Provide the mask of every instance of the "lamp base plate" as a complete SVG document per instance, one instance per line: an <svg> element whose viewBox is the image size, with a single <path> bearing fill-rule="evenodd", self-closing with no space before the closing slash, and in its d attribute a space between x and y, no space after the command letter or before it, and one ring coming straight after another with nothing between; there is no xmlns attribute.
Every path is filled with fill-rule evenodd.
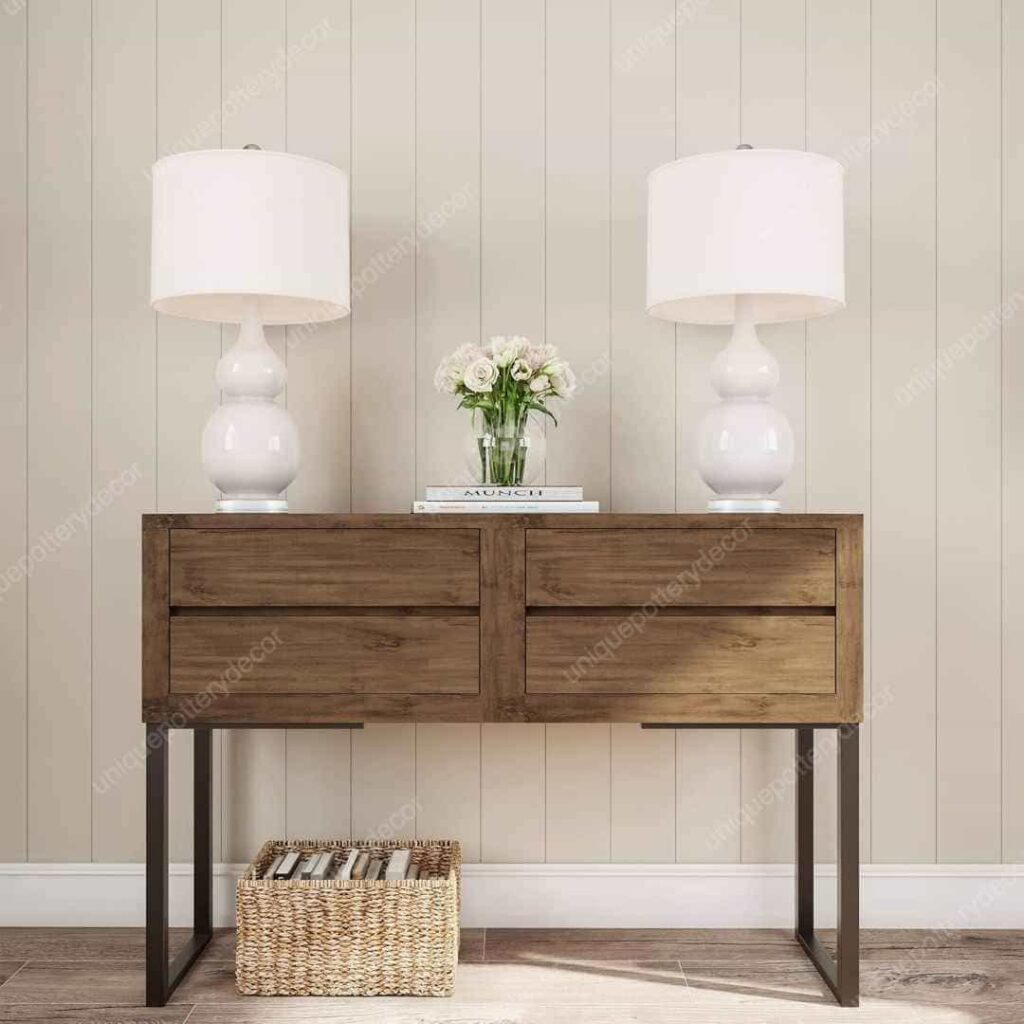
<svg viewBox="0 0 1024 1024"><path fill-rule="evenodd" d="M288 509L288 503L286 499L279 498L255 499L222 498L217 501L216 511L220 513L286 513Z"/></svg>
<svg viewBox="0 0 1024 1024"><path fill-rule="evenodd" d="M731 513L747 512L754 513L778 513L782 507L779 499L765 498L713 498L708 501L708 512Z"/></svg>

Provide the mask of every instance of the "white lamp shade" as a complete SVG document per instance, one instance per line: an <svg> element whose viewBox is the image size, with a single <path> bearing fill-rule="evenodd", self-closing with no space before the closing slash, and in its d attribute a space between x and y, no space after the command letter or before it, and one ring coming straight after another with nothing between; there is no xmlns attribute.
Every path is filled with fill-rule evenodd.
<svg viewBox="0 0 1024 1024"><path fill-rule="evenodd" d="M333 165L301 156L252 149L193 151L162 158L153 168L151 303L161 313L213 322L240 323L246 311L253 311L264 324L280 324L329 321L350 313L349 270L349 200L347 175Z"/></svg>
<svg viewBox="0 0 1024 1024"><path fill-rule="evenodd" d="M684 158L655 169L648 178L647 312L657 317L678 322L720 324L733 322L736 295L749 295L754 322L766 323L804 319L830 313L844 306L843 166L828 157L802 151L742 149Z"/></svg>

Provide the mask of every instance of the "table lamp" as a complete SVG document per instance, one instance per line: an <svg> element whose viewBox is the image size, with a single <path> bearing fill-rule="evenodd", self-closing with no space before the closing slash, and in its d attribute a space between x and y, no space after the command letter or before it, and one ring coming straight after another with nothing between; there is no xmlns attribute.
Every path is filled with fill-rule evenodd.
<svg viewBox="0 0 1024 1024"><path fill-rule="evenodd" d="M778 511L781 503L772 497L793 466L793 435L787 418L770 403L779 378L778 362L757 338L756 324L802 320L827 314L844 307L843 167L828 157L801 151L741 148L689 157L657 167L648 178L647 313L666 320L703 325L733 324L731 340L712 363L712 383L722 401L704 416L698 431L698 470L715 495L708 504L709 511Z"/></svg>
<svg viewBox="0 0 1024 1024"><path fill-rule="evenodd" d="M263 326L321 322L344 317L350 312L348 182L344 172L330 164L297 155L265 151L254 146L239 150L192 151L165 157L153 165L151 305L161 313L204 321L240 324L238 340L220 359L215 375L224 400L207 422L202 439L202 460L206 472L221 493L216 510L227 512L287 512L284 492L299 470L300 452L296 428L288 410L273 401L286 384L286 367L264 338Z"/></svg>

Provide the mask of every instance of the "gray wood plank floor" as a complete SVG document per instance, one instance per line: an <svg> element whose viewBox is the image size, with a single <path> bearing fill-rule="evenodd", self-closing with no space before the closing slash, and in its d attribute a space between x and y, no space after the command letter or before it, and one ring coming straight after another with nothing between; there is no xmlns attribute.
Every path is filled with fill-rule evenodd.
<svg viewBox="0 0 1024 1024"><path fill-rule="evenodd" d="M786 931L729 931L509 929L464 930L455 995L450 999L277 999L238 996L233 985L233 932L221 931L166 1009L144 1009L144 936L141 929L0 929L0 1021L79 1021L85 1024L228 1024L299 1021L309 1024L382 1021L410 1024L535 1024L554 1021L576 1024L675 1024L759 1024L855 1021L883 1024L1018 1024L1024 1023L1024 931L868 931L863 933L862 1006L857 1010L839 1010ZM171 946L183 941L184 933L175 932Z"/></svg>

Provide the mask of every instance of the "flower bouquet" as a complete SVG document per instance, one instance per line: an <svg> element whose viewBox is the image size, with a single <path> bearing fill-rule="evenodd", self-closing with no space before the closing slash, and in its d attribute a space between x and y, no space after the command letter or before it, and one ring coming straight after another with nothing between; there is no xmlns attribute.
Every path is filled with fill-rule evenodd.
<svg viewBox="0 0 1024 1024"><path fill-rule="evenodd" d="M532 345L525 337L492 337L486 345L464 344L442 361L435 374L435 385L439 391L459 396L458 407L471 410L477 425L482 484L513 486L522 485L529 443L526 433L528 418L532 411L548 417L557 424L557 420L546 404L552 398L569 399L576 389L576 378L568 364L551 345Z"/></svg>

